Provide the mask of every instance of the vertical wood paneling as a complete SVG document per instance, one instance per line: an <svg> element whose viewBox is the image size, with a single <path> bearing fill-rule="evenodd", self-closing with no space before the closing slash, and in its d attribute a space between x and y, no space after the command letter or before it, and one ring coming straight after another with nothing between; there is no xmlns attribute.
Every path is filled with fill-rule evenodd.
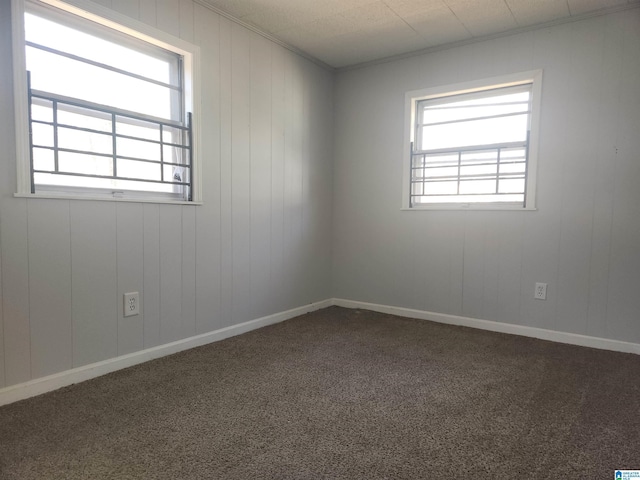
<svg viewBox="0 0 640 480"><path fill-rule="evenodd" d="M117 288L118 310L118 356L134 352L144 348L144 318L145 314L144 270L144 212L142 204L119 203L116 208L117 222ZM140 309L140 315L124 317L124 293L139 291Z"/></svg>
<svg viewBox="0 0 640 480"><path fill-rule="evenodd" d="M446 217L443 212L433 212L435 214L415 220L410 249L413 254L409 256L410 260L406 266L413 271L412 281L408 287L413 291L414 302L415 308L431 311L442 312L450 311L451 299L450 281L451 275L449 242L450 234Z"/></svg>
<svg viewBox="0 0 640 480"><path fill-rule="evenodd" d="M281 49L273 48L271 59L271 147L271 199L270 266L270 296L274 311L280 311L285 310L285 292L283 287L285 278L284 260L285 256L284 247L284 161L285 109L285 52Z"/></svg>
<svg viewBox="0 0 640 480"><path fill-rule="evenodd" d="M143 310L143 326L144 348L150 348L160 344L160 228L160 205L146 204L143 207L143 288L144 294L141 299Z"/></svg>
<svg viewBox="0 0 640 480"><path fill-rule="evenodd" d="M31 353L30 330L28 260L27 200L22 199L11 199L3 198L0 207L0 244L2 248L3 301L5 373L5 381L8 386L26 381L31 378Z"/></svg>
<svg viewBox="0 0 640 480"><path fill-rule="evenodd" d="M571 45L571 33L569 29L553 29L538 32L534 39L534 64L544 66L543 105L554 105L553 110L542 108L540 127L540 141L538 158L537 197L538 211L532 212L524 217L524 237L521 282L521 310L520 314L523 324L541 328L553 329L556 321L557 287L561 227L562 221L562 193L566 185L563 181L563 165L568 155L565 137L567 126L570 121L570 106L568 102L572 80L569 69L571 52L566 48L557 48L558 44ZM547 301L534 300L533 294L536 281L548 283Z"/></svg>
<svg viewBox="0 0 640 480"><path fill-rule="evenodd" d="M164 344L182 338L183 329L182 322L182 264L183 260L182 243L183 230L182 223L182 206L164 205L160 209L159 223L160 251L160 343Z"/></svg>
<svg viewBox="0 0 640 480"><path fill-rule="evenodd" d="M232 89L232 51L231 47L232 33L232 23L223 17L219 19L220 60L220 172L221 180L220 184L221 218L220 222L221 234L221 261L220 265L221 289L221 320L224 325L231 325L233 321L233 239L232 200L233 196L232 179L233 172L232 165L232 101L230 93Z"/></svg>
<svg viewBox="0 0 640 480"><path fill-rule="evenodd" d="M250 155L251 217L251 243L250 250L251 272L250 288L251 318L257 318L273 312L269 308L270 280L271 219L271 75L264 74L271 70L271 43L257 35L252 35L250 64L251 72L250 99L251 113L250 126L251 150Z"/></svg>
<svg viewBox="0 0 640 480"><path fill-rule="evenodd" d="M3 310L2 305L4 304L3 300L2 277L2 250L0 247L0 388L3 388L5 385L5 358L4 351L5 353L4 342L4 321Z"/></svg>
<svg viewBox="0 0 640 480"><path fill-rule="evenodd" d="M182 338L186 338L195 335L196 331L196 314L195 310L196 306L196 214L195 209L191 206L184 206L182 209L182 239L181 243L182 259L182 283L181 287L182 295L181 315L182 330L181 334Z"/></svg>
<svg viewBox="0 0 640 480"><path fill-rule="evenodd" d="M640 336L637 320L640 302L634 293L640 285L640 221L636 206L640 203L640 166L631 152L638 150L639 97L637 79L640 72L640 10L634 10L543 29L353 71L338 73L335 105L334 200L334 296L370 301L367 292L388 304L407 306L422 304L426 310L463 315L556 330L634 341ZM392 107L407 90L534 69L544 69L537 191L537 212L394 212L385 210L386 193L397 191L397 168L401 145L396 127L403 116ZM403 300L400 288L385 297L379 278L389 275L391 261L408 266L397 282L413 292L410 300ZM548 282L548 300L533 300L534 282ZM416 237L404 253L386 246L405 237ZM360 201L368 197L373 208ZM384 225L389 233L378 235Z"/></svg>
<svg viewBox="0 0 640 480"><path fill-rule="evenodd" d="M118 311L116 257L116 207L114 203L100 202L74 201L70 203L71 235L73 346L73 363L75 367L92 363L117 356L118 347Z"/></svg>
<svg viewBox="0 0 640 480"><path fill-rule="evenodd" d="M143 22L147 24L155 27L157 23L156 18L156 0L139 0L139 19Z"/></svg>
<svg viewBox="0 0 640 480"><path fill-rule="evenodd" d="M333 97L332 87L333 83L320 68L314 65L308 65L309 71L307 78L309 93L309 150L310 160L308 164L310 179L309 185L310 203L307 208L312 210L312 221L307 235L310 245L310 262L311 274L309 278L312 283L310 302L331 298L331 256L332 234L332 215L333 141L333 104L325 100ZM398 265L394 263L394 269L398 270Z"/></svg>
<svg viewBox="0 0 640 480"><path fill-rule="evenodd" d="M194 5L192 0L179 0L179 28L180 38L189 42L193 43L194 39Z"/></svg>
<svg viewBox="0 0 640 480"><path fill-rule="evenodd" d="M250 290L251 274L251 224L250 220L251 210L251 145L249 141L251 113L250 97L250 34L236 23L231 26L232 40L232 55L231 59L232 77L231 93L232 105L232 116L231 120L232 136L231 150L232 154L232 175L231 179L232 193L233 277L233 301L232 314L233 324L250 320L251 314Z"/></svg>
<svg viewBox="0 0 640 480"><path fill-rule="evenodd" d="M286 91L284 181L284 248L287 264L287 277L284 285L287 290L286 308L292 308L296 299L300 297L303 290L302 282L304 271L302 257L302 156L302 140L303 90L301 68L294 55L290 54L287 60L285 86Z"/></svg>
<svg viewBox="0 0 640 480"><path fill-rule="evenodd" d="M314 280L317 275L315 267L316 262L313 257L313 245L315 232L313 226L316 221L316 216L311 187L313 174L310 166L311 144L311 85L313 81L311 77L311 69L309 64L301 59L296 59L300 65L300 70L302 93L301 115L300 120L301 138L300 155L301 183L300 187L301 223L301 266L305 273L301 287L300 296L308 304L311 300L315 284Z"/></svg>
<svg viewBox="0 0 640 480"><path fill-rule="evenodd" d="M221 150L220 91L221 87L220 72L220 39L219 16L206 8L196 4L195 9L195 39L198 44L208 46L202 52L202 75L207 82L208 88L203 89L202 106L202 149L210 153L205 160L202 172L204 185L209 186L203 190L204 206L196 208L196 333L204 333L221 327L221 202Z"/></svg>
<svg viewBox="0 0 640 480"><path fill-rule="evenodd" d="M484 278L485 246L486 218L477 216L473 213L467 213L464 224L465 226L463 244L463 277L462 314L466 316L477 318L483 318Z"/></svg>
<svg viewBox="0 0 640 480"><path fill-rule="evenodd" d="M95 2L108 8L112 8L112 0L94 0Z"/></svg>
<svg viewBox="0 0 640 480"><path fill-rule="evenodd" d="M28 203L28 214L29 284L29 308L30 316L32 376L36 378L63 371L72 368L71 275L70 230L69 201L59 201L33 200Z"/></svg>
<svg viewBox="0 0 640 480"><path fill-rule="evenodd" d="M568 122L564 141L572 146L564 162L563 177L566 183L571 183L577 188L565 188L563 192L557 293L558 297L555 328L578 333L586 332L588 307L590 258L592 249L594 190L596 165L600 160L597 155L597 141L600 137L597 122L592 121L598 116L598 98L601 75L603 34L601 22L580 22L572 27L572 51L571 62L568 66L574 79L568 100L573 118Z"/></svg>
<svg viewBox="0 0 640 480"><path fill-rule="evenodd" d="M140 15L140 5L139 0L112 0L112 8L116 11L123 14L135 19L139 19Z"/></svg>
<svg viewBox="0 0 640 480"><path fill-rule="evenodd" d="M462 313L464 291L463 289L464 267L465 258L464 257L464 221L466 212L452 212L447 218L448 229L450 229L449 252L449 259L451 272L449 285L450 291L450 304L448 312L455 315L461 315Z"/></svg>
<svg viewBox="0 0 640 480"><path fill-rule="evenodd" d="M496 317L486 317L493 320L517 324L523 322L521 315L522 268L523 250L523 235L525 216L520 215L516 212L512 212L501 218L499 231L499 239L496 247L498 251L498 277L497 296Z"/></svg>
<svg viewBox="0 0 640 480"><path fill-rule="evenodd" d="M133 352L297 306L329 293L331 228L330 203L331 163L325 156L332 129L332 75L191 0L97 0L101 5L202 46L202 108L201 113L204 203L201 207L83 201L17 200L8 197L14 190L15 169L11 162L3 162L0 242L2 318L0 333L0 386L23 382L36 377ZM141 301L141 316L123 317L123 293L138 290ZM2 102L12 94L2 91ZM322 114L317 119L315 110L322 108ZM8 126L14 120L3 117Z"/></svg>
<svg viewBox="0 0 640 480"><path fill-rule="evenodd" d="M179 0L156 0L156 27L177 37L180 37L180 7Z"/></svg>
<svg viewBox="0 0 640 480"><path fill-rule="evenodd" d="M587 334L600 337L607 337L608 295L610 269L611 239L614 191L611 187L614 183L617 152L616 141L618 129L617 122L611 121L620 110L620 86L624 57L624 31L620 29L617 21L613 18L607 18L603 41L602 67L600 74L601 81L597 97L599 101L599 111L597 117L598 142L595 149L596 154L594 196L593 225L589 279L589 297L587 319Z"/></svg>
<svg viewBox="0 0 640 480"><path fill-rule="evenodd" d="M614 172L615 185L613 201L614 208L612 222L611 255L608 304L608 332L615 337L632 342L640 342L640 326L638 320L640 309L640 235L640 216L639 212L640 198L640 173L638 129L640 122L640 94L637 87L640 76L640 59L638 55L638 47L640 43L640 10L634 10L619 20L618 28L625 32L622 68L620 72L619 94L620 101L617 122L615 173Z"/></svg>
<svg viewBox="0 0 640 480"><path fill-rule="evenodd" d="M1 68L0 73L0 145L4 145L0 152L0 194L4 198L0 198L0 388L9 384L11 375L8 371L8 354L10 347L8 333L13 327L8 315L13 314L12 309L8 307L8 299L6 295L15 293L15 280L11 275L14 269L13 258L9 259L9 265L6 265L6 255L14 256L6 243L8 234L12 236L12 232L6 230L13 228L10 221L8 225L4 216L10 215L15 206L24 205L26 210L25 200L20 200L19 204L13 199L4 199L13 193L15 174L15 142L12 78L13 73L11 68ZM11 7L10 2L0 2L0 65L11 65ZM11 339L14 343L13 348L21 346L14 342L21 339L29 341L27 337L20 336L16 339ZM23 368L27 373L27 379L30 366L28 362ZM16 372L18 378L25 374ZM7 282L13 285L6 289ZM13 361L20 362L21 358L17 358ZM17 271L23 271L23 267ZM29 281L25 278L23 282ZM29 347L28 343L24 346Z"/></svg>
<svg viewBox="0 0 640 480"><path fill-rule="evenodd" d="M482 314L481 319L497 319L498 297L499 273L499 242L502 231L502 226L499 215L494 215L492 211L491 214L487 216L484 227L483 244L483 252L482 295Z"/></svg>

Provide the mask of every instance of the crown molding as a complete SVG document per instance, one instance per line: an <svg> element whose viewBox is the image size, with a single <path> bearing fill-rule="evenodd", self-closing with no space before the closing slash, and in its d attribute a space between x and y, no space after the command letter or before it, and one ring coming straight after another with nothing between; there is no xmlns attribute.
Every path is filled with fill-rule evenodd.
<svg viewBox="0 0 640 480"><path fill-rule="evenodd" d="M521 27L503 32L468 39L464 40L435 46L382 58L342 67L335 67L334 72L340 73L374 66L412 57L419 56L486 41L510 36L537 30L580 21L592 18L620 12L640 8L640 2L605 8L573 16L566 17L539 24Z"/></svg>

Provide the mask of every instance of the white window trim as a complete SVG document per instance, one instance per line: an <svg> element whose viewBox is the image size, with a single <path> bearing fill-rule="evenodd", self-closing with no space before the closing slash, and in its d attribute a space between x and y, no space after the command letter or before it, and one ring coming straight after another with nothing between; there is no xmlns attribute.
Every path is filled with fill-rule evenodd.
<svg viewBox="0 0 640 480"><path fill-rule="evenodd" d="M202 175L200 145L201 137L200 104L200 51L199 47L141 22L86 0L11 0L13 59L14 105L16 135L17 197L36 198L55 198L93 200L143 202L202 205ZM37 5L53 7L82 17L183 56L184 60L184 98L186 110L192 112L193 127L192 134L192 171L193 176L192 201L178 201L156 197L150 191L148 196L136 196L122 198L94 195L75 195L71 193L31 193L29 136L28 129L28 102L24 22L25 6L27 2Z"/></svg>
<svg viewBox="0 0 640 480"><path fill-rule="evenodd" d="M431 210L536 210L536 190L539 126L542 83L542 69L477 80L450 85L440 86L406 92L405 99L403 164L402 210L412 211ZM532 108L530 120L530 131L527 173L527 193L525 205L504 204L492 203L428 204L410 207L410 181L411 171L410 167L412 127L415 123L415 105L417 101L447 95L455 95L518 85L532 83Z"/></svg>

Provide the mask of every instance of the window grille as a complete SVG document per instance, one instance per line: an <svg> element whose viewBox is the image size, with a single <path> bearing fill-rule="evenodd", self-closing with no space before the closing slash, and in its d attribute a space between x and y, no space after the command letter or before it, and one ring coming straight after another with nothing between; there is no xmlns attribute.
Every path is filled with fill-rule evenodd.
<svg viewBox="0 0 640 480"><path fill-rule="evenodd" d="M529 142L530 136L532 83L468 93L415 100L414 106L415 129L411 146L410 173L410 207L428 204L467 203L508 203L526 205Z"/></svg>
<svg viewBox="0 0 640 480"><path fill-rule="evenodd" d="M187 114L187 125L174 121L126 111L60 95L31 89L29 74L29 115L31 158L31 192L45 184L83 186L83 179L93 179L91 187L109 189L116 197L124 190L150 190L146 185L153 184L152 191L158 191L158 186L167 193L187 190L190 201L193 184L192 165L192 129L191 114Z"/></svg>
<svg viewBox="0 0 640 480"><path fill-rule="evenodd" d="M29 150L23 161L24 168L19 190L26 193L76 197L136 199L154 201L199 201L199 192L196 183L194 162L196 153L192 110L194 106L194 52L189 45L169 37L141 32L133 25L124 25L99 17L92 18L58 6L27 2L24 14L24 56L26 79L19 82L27 85L25 93Z"/></svg>

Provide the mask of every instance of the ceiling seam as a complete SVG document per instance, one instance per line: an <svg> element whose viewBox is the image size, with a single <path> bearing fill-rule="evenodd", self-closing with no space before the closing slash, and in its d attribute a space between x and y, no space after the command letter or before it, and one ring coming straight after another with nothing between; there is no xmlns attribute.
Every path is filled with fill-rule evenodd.
<svg viewBox="0 0 640 480"><path fill-rule="evenodd" d="M393 12L393 14L412 30L416 35L421 36L418 31L414 29L412 25L411 25L401 16L389 5L387 3L385 0L381 0L381 4L382 2L389 10Z"/></svg>
<svg viewBox="0 0 640 480"><path fill-rule="evenodd" d="M509 11L514 21L519 27L521 26L518 21L513 12L507 0L503 0L503 2L506 7Z"/></svg>
<svg viewBox="0 0 640 480"><path fill-rule="evenodd" d="M468 33L470 37L474 38L474 36L471 31L467 28L466 24L459 18L447 2L447 0L442 0L443 4L448 8L451 13L460 23L464 28L467 33Z"/></svg>

